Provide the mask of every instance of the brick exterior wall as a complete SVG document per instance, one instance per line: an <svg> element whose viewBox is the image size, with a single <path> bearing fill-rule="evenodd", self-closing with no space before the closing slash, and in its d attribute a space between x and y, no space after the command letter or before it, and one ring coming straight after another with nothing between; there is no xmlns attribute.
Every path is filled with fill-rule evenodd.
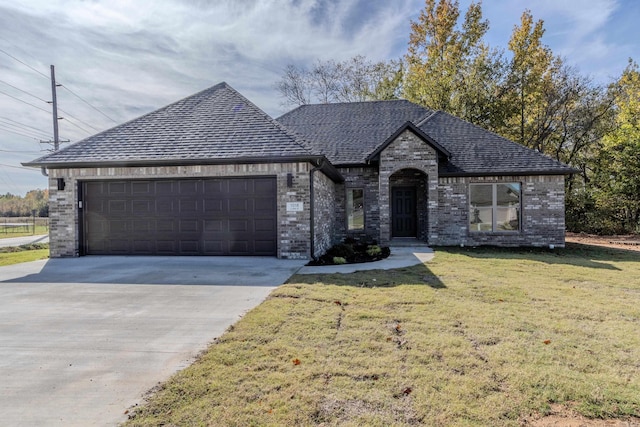
<svg viewBox="0 0 640 427"><path fill-rule="evenodd" d="M277 199L278 233L277 254L279 258L300 259L308 259L310 255L310 226L309 201L310 191L309 172L312 166L307 162L295 163L172 166L142 167L88 168L50 169L49 189L50 193L50 252L52 257L73 257L79 255L79 232L78 207L78 183L84 180L190 178L250 176L275 176L277 181ZM304 209L300 212L287 212L287 202L304 202ZM63 178L65 182L65 190L57 190L56 178ZM287 173L293 174L293 187L287 187ZM326 199L331 196L329 190L321 191ZM324 182L320 172L316 172L317 179Z"/></svg>
<svg viewBox="0 0 640 427"><path fill-rule="evenodd" d="M393 175L404 169L413 169L424 173L424 188L422 192L423 202L422 210L423 230L418 231L423 237L427 235L429 242L438 225L438 163L436 151L408 129L402 133L380 153L379 174L380 237L380 244L388 245L391 238L391 187L393 183ZM403 178L401 173L398 178Z"/></svg>
<svg viewBox="0 0 640 427"><path fill-rule="evenodd" d="M437 228L428 241L432 245L467 245L471 246L486 245L509 246L548 246L565 247L565 215L564 176L505 176L503 177L472 177L440 178L438 193L438 211L439 219ZM521 223L519 232L469 232L469 183L499 183L501 182L521 182Z"/></svg>
<svg viewBox="0 0 640 427"><path fill-rule="evenodd" d="M380 219L379 196L379 175L376 167L344 167L338 169L345 179L344 183L336 185L335 214L336 222L335 237L338 243L348 237L368 241L379 241L379 223ZM364 193L364 230L347 230L347 220L346 203L347 191L352 189L363 189Z"/></svg>
<svg viewBox="0 0 640 427"><path fill-rule="evenodd" d="M336 186L332 180L317 170L313 175L314 185L314 256L320 256L326 252L336 241L336 211L335 207L336 201Z"/></svg>

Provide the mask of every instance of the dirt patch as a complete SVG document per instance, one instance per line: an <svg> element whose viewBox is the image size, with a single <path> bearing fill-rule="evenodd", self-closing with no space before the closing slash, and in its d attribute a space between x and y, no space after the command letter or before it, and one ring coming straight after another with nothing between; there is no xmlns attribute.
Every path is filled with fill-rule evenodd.
<svg viewBox="0 0 640 427"><path fill-rule="evenodd" d="M531 427L640 427L640 418L633 417L628 419L610 419L606 420L600 419L589 419L579 415L571 409L561 405L552 405L552 411L551 415L539 418L533 417L529 417L522 420L522 426Z"/></svg>
<svg viewBox="0 0 640 427"><path fill-rule="evenodd" d="M574 233L566 232L565 242L607 247L611 248L627 250L640 252L640 235L613 235L605 236L593 235L582 233Z"/></svg>

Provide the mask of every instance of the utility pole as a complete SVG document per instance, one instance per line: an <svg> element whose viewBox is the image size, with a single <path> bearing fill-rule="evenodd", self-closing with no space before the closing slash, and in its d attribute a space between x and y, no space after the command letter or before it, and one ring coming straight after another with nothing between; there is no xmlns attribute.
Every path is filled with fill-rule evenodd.
<svg viewBox="0 0 640 427"><path fill-rule="evenodd" d="M59 147L58 115L57 110L57 96L56 91L55 70L54 65L50 65L51 75L52 99L53 116L54 144L54 151L58 151Z"/></svg>
<svg viewBox="0 0 640 427"><path fill-rule="evenodd" d="M69 140L60 141L59 136L58 123L63 117L58 117L57 108L57 99L56 88L61 85L56 84L55 77L55 72L54 65L50 65L51 75L52 101L47 103L52 104L53 121L54 139L53 141L46 141L40 140L41 143L53 144L54 148L54 151L58 151L59 149L60 142L69 142Z"/></svg>

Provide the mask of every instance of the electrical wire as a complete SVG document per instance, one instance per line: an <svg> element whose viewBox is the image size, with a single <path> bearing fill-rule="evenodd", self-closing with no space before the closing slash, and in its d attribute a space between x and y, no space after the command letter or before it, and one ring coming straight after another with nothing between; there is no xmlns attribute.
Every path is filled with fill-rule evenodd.
<svg viewBox="0 0 640 427"><path fill-rule="evenodd" d="M41 138L49 138L50 134L44 131L39 130L22 124L16 124L6 120L0 117L0 124L6 127L15 128L21 131L32 134Z"/></svg>
<svg viewBox="0 0 640 427"><path fill-rule="evenodd" d="M63 119L68 123L90 135L92 134L92 132L85 129L67 118L61 118Z"/></svg>
<svg viewBox="0 0 640 427"><path fill-rule="evenodd" d="M2 49L0 49L0 52L3 53L18 62L34 71L50 81L50 77L44 74L33 67L18 59Z"/></svg>
<svg viewBox="0 0 640 427"><path fill-rule="evenodd" d="M0 80L0 83L4 83L4 84L13 88L14 89L26 94L30 96L46 103L49 103L49 101L43 99L37 96L19 88L13 85L2 80Z"/></svg>
<svg viewBox="0 0 640 427"><path fill-rule="evenodd" d="M31 151L19 150L8 150L0 149L0 152L13 153L20 153L35 154L43 152L45 150L35 150Z"/></svg>
<svg viewBox="0 0 640 427"><path fill-rule="evenodd" d="M101 114L108 119L115 123L117 123L117 121L112 118L96 107L92 105L87 101L74 92L66 86L62 84L61 85L61 86L86 104L93 109Z"/></svg>
<svg viewBox="0 0 640 427"><path fill-rule="evenodd" d="M16 166L0 163L0 166L8 167L17 169L30 170L28 171L40 172L40 170L39 169L29 168L31 167Z"/></svg>
<svg viewBox="0 0 640 427"><path fill-rule="evenodd" d="M29 128L42 133L48 136L47 137L51 136L48 132L20 122L14 120L3 116L0 116L0 121L11 122L24 127Z"/></svg>
<svg viewBox="0 0 640 427"><path fill-rule="evenodd" d="M1 123L0 125L0 130L1 130L25 137L39 141L39 139L33 136L22 133L15 130L8 129L1 126Z"/></svg>
<svg viewBox="0 0 640 427"><path fill-rule="evenodd" d="M50 114L50 111L48 111L44 109L25 101L21 99L6 93L6 92L0 90L0 93L5 95L18 101L28 105L45 112L45 113Z"/></svg>
<svg viewBox="0 0 640 427"><path fill-rule="evenodd" d="M77 121L85 125L86 126L91 128L98 132L101 130L81 120L62 109L63 108L58 107L58 111L59 111L63 113L68 117L70 117L76 121ZM91 133L92 132L84 130L88 133L91 134Z"/></svg>

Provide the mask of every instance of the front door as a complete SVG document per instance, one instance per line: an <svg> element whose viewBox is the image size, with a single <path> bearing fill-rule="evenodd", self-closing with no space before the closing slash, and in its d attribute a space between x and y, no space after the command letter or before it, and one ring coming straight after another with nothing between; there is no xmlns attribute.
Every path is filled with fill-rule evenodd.
<svg viewBox="0 0 640 427"><path fill-rule="evenodd" d="M416 196L416 191L415 187L394 187L392 190L392 237L417 237L417 232Z"/></svg>

